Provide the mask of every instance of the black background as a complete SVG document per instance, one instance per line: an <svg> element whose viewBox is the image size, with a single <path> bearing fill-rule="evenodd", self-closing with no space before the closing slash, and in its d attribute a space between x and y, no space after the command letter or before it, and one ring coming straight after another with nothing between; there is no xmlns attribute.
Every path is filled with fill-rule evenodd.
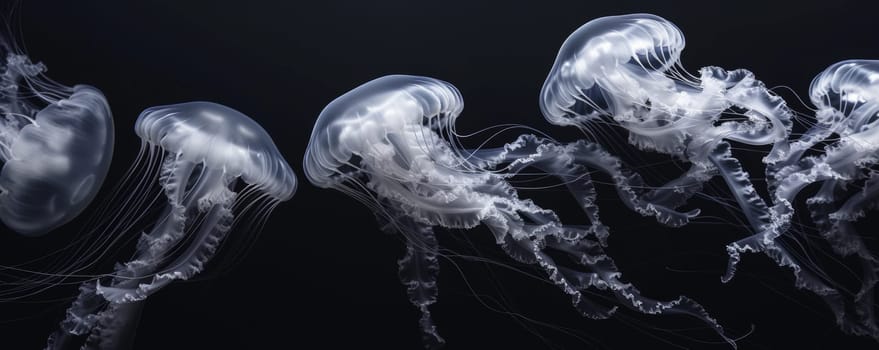
<svg viewBox="0 0 879 350"><path fill-rule="evenodd" d="M313 122L323 107L335 97L371 79L393 73L424 75L449 81L461 90L467 105L457 125L462 134L500 123L523 123L570 141L579 137L572 130L551 126L539 116L537 94L563 40L581 24L601 16L647 11L670 19L684 31L687 41L682 63L692 71L707 65L750 69L769 86L787 85L803 96L812 77L832 63L849 58L879 58L879 12L867 4L841 0L810 3L728 2L531 1L325 1L310 3L287 1L106 1L24 1L18 17L28 55L49 66L48 76L67 85L86 83L99 87L109 99L116 122L117 144L110 184L115 183L135 157L140 141L131 130L138 113L149 106L207 99L234 107L263 124L298 175ZM399 237L380 233L369 210L338 192L317 189L303 181L294 199L279 206L248 256L225 274L172 285L150 298L138 332L137 349L421 348L416 315L396 277L396 261L404 250ZM726 286L718 281L726 263L724 245L747 234L734 227L695 223L677 230L665 229L626 210L605 190L601 210L614 231L610 249L628 279L648 295L667 299L683 293L701 302L734 336L755 330L738 344L745 349L794 348L877 348L876 341L841 334L825 305L813 295L794 289L791 274L760 255L746 255L738 277ZM701 325L685 318L625 314L625 320L589 321L576 316L567 297L555 287L505 269L458 259L441 263L440 300L432 309L449 349L494 348L536 349L545 348L728 348L708 330L680 330ZM2 349L38 349L63 316L64 302L4 305L0 334ZM23 239L6 230L1 235L4 265L72 237L81 223L75 222L41 239ZM440 231L439 240L445 246L468 251L466 237L485 255L507 263L484 227L466 231ZM545 207L566 209L574 204L560 192L538 195ZM552 326L525 321L485 306L506 297L505 312L516 312ZM57 288L36 300L75 295L73 286Z"/></svg>

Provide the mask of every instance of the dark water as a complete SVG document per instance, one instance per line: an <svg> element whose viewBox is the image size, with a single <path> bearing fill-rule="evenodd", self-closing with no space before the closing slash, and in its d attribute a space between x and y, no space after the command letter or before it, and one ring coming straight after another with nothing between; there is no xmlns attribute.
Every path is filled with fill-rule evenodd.
<svg viewBox="0 0 879 350"><path fill-rule="evenodd" d="M308 3L273 1L112 1L61 2L25 1L19 14L27 54L49 66L49 77L66 84L85 83L102 88L111 104L117 127L116 157L108 183L115 183L133 160L140 143L132 128L139 111L150 106L196 100L218 101L246 113L263 125L299 176L302 157L315 118L331 99L374 77L396 73L432 76L451 82L461 90L467 105L457 127L462 134L500 123L519 123L539 128L567 141L579 137L573 130L548 125L539 114L536 97L563 40L579 26L596 17L637 12L651 12L675 22L687 37L682 63L692 71L707 65L750 69L769 86L787 85L804 96L812 77L832 63L849 58L879 58L879 24L874 6L841 0L785 5L759 1L642 3L627 1L328 1ZM396 260L404 253L400 238L380 233L367 209L339 193L302 184L294 199L279 206L247 257L228 272L189 283L175 283L149 299L137 334L136 349L320 349L351 348L420 349L416 310L409 305L396 276ZM628 280L639 286L644 294L668 299L683 293L701 302L735 336L755 330L739 344L744 349L805 348L875 349L878 343L839 332L828 309L816 296L794 289L790 272L776 266L762 255L746 255L735 280L725 286L719 282L726 263L724 245L747 234L733 225L695 224L673 231L625 210L607 187L602 190L602 214L614 231L610 249ZM462 260L442 261L440 300L432 310L449 349L503 348L524 349L616 349L727 348L712 332L684 317L647 317L627 312L625 320L592 321L579 318L558 288L505 269ZM62 318L66 302L0 305L0 349L38 349ZM2 263L10 264L66 242L78 231L78 220L46 238L27 240L2 232ZM440 244L468 253L476 246L481 254L507 262L483 227L468 231L441 231ZM532 194L543 206L560 210L563 219L578 222L574 204L561 191ZM54 289L34 299L42 301L75 295L75 286ZM722 213L704 199L705 213ZM658 169L655 176L675 176L672 170ZM509 316L512 311L535 321ZM513 140L513 133L497 141Z"/></svg>

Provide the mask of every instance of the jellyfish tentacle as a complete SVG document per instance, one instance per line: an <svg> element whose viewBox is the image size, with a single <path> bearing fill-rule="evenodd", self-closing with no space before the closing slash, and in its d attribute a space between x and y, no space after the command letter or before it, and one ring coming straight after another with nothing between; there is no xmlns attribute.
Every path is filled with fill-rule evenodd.
<svg viewBox="0 0 879 350"><path fill-rule="evenodd" d="M138 288L142 278L152 273L168 251L183 237L185 224L185 207L180 204L188 181L195 168L193 164L177 162L177 157L166 157L162 164L159 181L169 201L169 206L164 209L161 218L149 233L143 233L138 241L136 258L122 264L117 264L116 271L108 285L104 286L99 280L94 283L82 283L78 297L68 309L66 318L61 324L61 329L51 335L48 344L49 349L61 349L75 336L88 335L85 343L100 349L109 349L114 347L100 347L100 344L113 343L114 329L122 327L132 320L127 316L136 316L137 312L125 312L129 309L138 309L140 303L146 296L141 293ZM139 304L120 308L117 303ZM120 335L126 332L119 330Z"/></svg>
<svg viewBox="0 0 879 350"><path fill-rule="evenodd" d="M650 314L677 313L690 315L709 325L727 342L736 348L735 342L726 336L721 326L700 304L684 296L665 302L644 297L633 284L620 282L621 274L610 256L604 253L599 242L591 242L586 239L569 240L560 231L573 229L569 227L556 226L560 229L546 235L527 234L525 238L516 239L511 235L506 235L505 246L512 245L517 246L520 254L527 252L532 255L528 258L524 258L520 255L510 255L520 261L537 265L543 269L551 281L572 297L572 303L579 312L586 317L596 319L610 318L618 308L601 306L585 297L580 291L593 287L599 290L610 290L622 304L638 312ZM565 252L575 258L581 265L595 271L594 273L577 271L560 266L542 250L546 247ZM531 228L544 226L522 225L526 232ZM494 231L502 228L487 223L488 227ZM510 249L505 249L509 254Z"/></svg>
<svg viewBox="0 0 879 350"><path fill-rule="evenodd" d="M134 337L146 300L139 300L130 302L118 303L112 302L103 310L97 315L98 322L88 335L82 348L84 350L129 349L133 347Z"/></svg>
<svg viewBox="0 0 879 350"><path fill-rule="evenodd" d="M734 196L755 233L750 236L727 245L729 259L726 273L720 278L724 283L729 282L735 275L737 263L741 260L741 253L756 252L763 252L779 265L791 268L794 273L796 286L809 290L825 298L831 308L838 314L842 311L841 299L837 290L829 286L817 276L804 266L783 246L775 240L789 228L793 210L790 200L799 190L807 184L806 175L795 176L791 175L785 177L786 182L779 184L773 196L777 203L770 209L755 190L741 164L730 155L729 144L724 142L712 153L710 159L718 168L722 176L732 190ZM833 176L829 173L812 172L811 177Z"/></svg>
<svg viewBox="0 0 879 350"><path fill-rule="evenodd" d="M854 319L843 319L837 321L847 332L858 335L864 335L879 339L879 327L876 323L874 305L876 285L879 280L879 260L867 248L853 226L853 222L864 216L867 210L875 210L879 201L879 173L872 172L865 183L864 188L853 196L847 199L839 209L826 215L827 229L822 231L826 236L830 236L837 250L845 255L856 254L859 258L861 269L861 285L851 302Z"/></svg>
<svg viewBox="0 0 879 350"><path fill-rule="evenodd" d="M572 153L576 161L600 170L609 175L614 182L619 197L627 207L644 216L654 216L659 223L673 227L683 226L691 219L699 214L699 210L695 209L687 212L680 212L660 204L644 200L638 190L646 187L642 178L636 173L623 168L622 163L618 158L611 155L604 150L598 144L581 141L574 142Z"/></svg>
<svg viewBox="0 0 879 350"><path fill-rule="evenodd" d="M429 306L436 303L438 295L437 278L440 269L437 257L438 244L432 227L416 223L409 219L401 217L398 223L400 230L405 230L407 239L406 253L398 262L398 276L405 287L411 303L418 309L421 314L419 321L422 333L422 339L426 348L433 349L440 347L446 342L439 334L430 313Z"/></svg>
<svg viewBox="0 0 879 350"><path fill-rule="evenodd" d="M593 207L594 197L594 189L590 190L584 186L592 186L588 169L596 169L611 177L619 197L628 208L644 216L654 216L659 223L674 227L685 225L688 221L699 214L698 210L679 212L661 202L653 201L643 193L642 189L647 187L640 175L625 168L620 160L606 151L598 144L582 140L567 144L560 144L554 141L527 134L519 136L517 140L504 146L503 150L485 150L468 152L472 157L493 166L507 162L508 174L514 174L527 167L534 167L559 178L569 189L584 209ZM570 186L572 179L576 179L579 185ZM587 213L591 218L595 216L590 208Z"/></svg>
<svg viewBox="0 0 879 350"><path fill-rule="evenodd" d="M563 271L559 269L554 260L548 255L541 251L544 242L538 239L524 238L518 239L509 235L504 246L512 246L516 247L515 251L520 252L521 256L509 255L513 258L522 262L532 264L541 268L547 276L550 281L571 297L572 304L577 311L583 316L595 320L607 319L613 316L617 309L617 306L609 307L600 305L590 300L582 294L579 287L583 286L583 280L569 280ZM498 229L496 225L487 224L488 228L493 231ZM504 249L510 251L513 249Z"/></svg>
<svg viewBox="0 0 879 350"><path fill-rule="evenodd" d="M559 178L591 222L588 231L595 235L602 244L606 244L606 240L609 235L608 229L600 220L596 203L597 194L589 172L580 165L569 161L560 161L559 157L567 157L567 154L546 152L545 146L552 141L529 135L521 135L513 142L506 144L502 149L493 149L465 150L468 160L475 159L480 168L495 169L499 164L512 163L506 171L509 177L530 166ZM514 244L506 242L503 246L517 260L526 259L530 264L535 262L525 257L530 255L515 252ZM542 156L538 158L534 156L538 154Z"/></svg>
<svg viewBox="0 0 879 350"><path fill-rule="evenodd" d="M869 178L865 181L863 189L845 201L845 203L834 213L830 215L831 219L838 221L843 221L852 222L864 217L867 211L879 209L879 172L870 172Z"/></svg>
<svg viewBox="0 0 879 350"><path fill-rule="evenodd" d="M89 283L82 283L79 288L79 293L74 301L66 311L65 317L60 324L60 329L51 334L47 342L46 350L61 350L70 349L75 346L75 342L81 341L80 337L86 335L93 330L100 319L98 314L107 302L102 297L96 293L95 284Z"/></svg>
<svg viewBox="0 0 879 350"><path fill-rule="evenodd" d="M849 319L841 314L837 315L836 321L844 331L854 334L870 336L879 340L879 330L876 325L873 307L875 296L876 285L879 280L879 261L865 245L850 221L830 217L835 211L834 206L837 200L837 191L841 180L832 179L824 182L816 195L807 200L807 205L812 219L822 236L831 246L834 251L842 256L847 256L855 254L859 257L861 276L861 286L849 304L854 312L855 319Z"/></svg>
<svg viewBox="0 0 879 350"><path fill-rule="evenodd" d="M105 286L98 281L96 291L108 301L113 302L138 301L146 297L139 288L141 279L155 272L156 267L166 258L166 254L185 236L186 213L187 209L182 203L187 185L190 178L195 170L195 165L190 163L177 161L179 156L165 158L159 180L168 201L168 206L164 208L159 220L153 228L147 233L143 233L138 241L136 254L134 258L120 266L117 270L109 284Z"/></svg>
<svg viewBox="0 0 879 350"><path fill-rule="evenodd" d="M873 259L872 255L867 251L860 240L854 235L849 235L850 231L841 229L835 226L835 220L830 219L830 215L837 210L835 204L838 204L840 193L842 190L842 181L834 179L829 179L823 183L815 195L807 199L806 203L812 220L821 235L831 246L834 251L842 256L846 256L856 253L864 258Z"/></svg>
<svg viewBox="0 0 879 350"><path fill-rule="evenodd" d="M721 281L727 282L734 276L741 252L751 251L756 252L762 251L772 244L776 233L772 231L773 219L768 207L758 194L750 181L749 176L737 159L731 156L728 143L723 142L710 154L709 159L718 169L721 176L725 181L742 209L747 220L755 233L747 238L731 244L726 247L730 257L727 270Z"/></svg>
<svg viewBox="0 0 879 350"><path fill-rule="evenodd" d="M137 287L137 295L144 298L154 293L173 281L178 279L185 280L191 278L203 270L205 264L209 261L216 251L220 243L228 233L231 227L233 216L228 202L210 206L198 230L194 235L193 240L179 256L156 273L149 283L141 284Z"/></svg>
<svg viewBox="0 0 879 350"><path fill-rule="evenodd" d="M722 326L712 317L708 313L702 305L685 296L680 296L674 300L666 301L660 301L643 296L633 284L620 281L622 274L616 266L612 258L602 252L598 253L594 252L596 247L583 241L570 241L554 237L547 240L547 246L566 253L573 257L580 264L596 272L591 274L567 269L567 274L571 280L587 281L586 286L595 286L602 290L609 290L622 305L639 312L649 314L685 314L695 318L708 325L729 344L734 348L737 348L736 342L727 336Z"/></svg>
<svg viewBox="0 0 879 350"><path fill-rule="evenodd" d="M205 264L215 252L219 244L228 232L233 219L228 200L210 206L193 240L177 258L154 274L150 282L134 285L129 281L141 281L145 276L121 282L115 286L101 288L99 292L109 303L109 307L102 311L98 317L99 321L91 332L87 340L87 344L95 344L95 349L116 349L133 340L134 330L147 297L160 290L168 284L177 279L188 279L200 272Z"/></svg>
<svg viewBox="0 0 879 350"><path fill-rule="evenodd" d="M762 81L756 79L752 72L742 69L727 71L718 67L706 67L701 70L703 84L710 84L719 81L724 85L723 98L731 106L743 108L742 116L747 117L748 121L733 121L723 122L713 128L713 132L721 138L752 145L774 145L763 161L771 163L784 158L789 151L789 147L787 138L792 127L792 113L784 100L780 97L771 93Z"/></svg>
<svg viewBox="0 0 879 350"><path fill-rule="evenodd" d="M535 149L537 154L515 159L512 163L514 173L517 168L528 166L538 167L548 173L561 178L565 183L589 173L588 168L596 169L610 176L617 192L618 196L628 208L644 216L654 216L660 223L674 227L682 226L699 213L698 210L682 213L656 203L649 202L642 199L641 189L646 187L640 175L624 168L621 161L606 151L598 144L581 140L568 144L562 145L530 135L523 135L516 142L528 142L541 145ZM591 196L587 190L587 197L582 199L581 205L591 202Z"/></svg>
<svg viewBox="0 0 879 350"><path fill-rule="evenodd" d="M159 181L169 201L169 206L164 209L161 218L149 233L143 233L138 241L136 258L123 264L117 264L114 276L106 287L99 280L92 283L82 283L77 297L68 309L65 319L61 323L61 329L52 334L48 343L49 349L63 349L69 338L86 335L99 329L101 325L112 325L117 318L111 302L135 302L143 298L136 294L137 285L143 276L152 273L154 266L160 262L169 248L182 238L184 232L185 216L185 207L179 204L186 184L194 169L194 165L176 162L176 157L167 157L162 163Z"/></svg>
<svg viewBox="0 0 879 350"><path fill-rule="evenodd" d="M706 162L696 162L691 164L689 169L679 177L668 182L657 188L651 190L643 197L646 202L664 206L670 208L677 208L687 203L687 201L702 190L704 184L717 174L717 168L710 163Z"/></svg>
<svg viewBox="0 0 879 350"><path fill-rule="evenodd" d="M780 174L788 168L793 167L797 169L802 169L804 160L802 156L805 152L814 147L820 142L826 139L836 130L837 126L829 117L819 117L817 123L811 127L796 140L789 143L789 148L784 158L766 164L766 172L767 187L770 193L774 193L779 183L784 180L785 176ZM809 157L805 160L812 159L814 157ZM821 110L817 114L822 115Z"/></svg>
<svg viewBox="0 0 879 350"><path fill-rule="evenodd" d="M722 176L732 190L734 196L755 233L750 236L727 245L727 251L729 258L727 269L721 280L726 283L734 277L737 263L741 260L741 253L763 252L779 265L788 267L793 270L797 287L809 290L825 298L833 310L841 311L841 303L838 291L828 285L804 266L783 246L775 240L789 228L793 209L786 195L779 194L783 189L794 195L805 183L800 176L787 176L788 183L780 184L774 196L778 202L770 209L756 192L741 164L731 156L728 143L724 143L711 154L710 160L718 167ZM823 176L827 174L818 173L813 176Z"/></svg>
<svg viewBox="0 0 879 350"><path fill-rule="evenodd" d="M122 275L128 279L105 287L99 285L98 290L108 301L116 303L143 300L175 279L188 279L202 270L204 263L208 261L215 251L219 243L229 231L232 218L231 207L236 195L228 189L231 179L225 175L222 169L204 169L192 189L184 194L174 191L180 187L186 188L186 180L179 181L180 186L169 186L172 192L168 194L184 198L183 203L176 208L191 208L197 204L197 211L204 214L204 219L200 224L192 242L172 262L166 262L168 253L177 246L178 241L183 238L185 221L174 221L175 215L171 215L166 222L173 223L173 228L167 231L163 224L139 244L148 249L126 265L148 268L131 270ZM153 274L152 280L143 284L141 280ZM192 169L195 165L183 165L182 169ZM191 216L196 213L185 213L182 218ZM172 178L168 183L178 183L176 179Z"/></svg>
<svg viewBox="0 0 879 350"><path fill-rule="evenodd" d="M32 123L36 110L19 98L19 86L22 78L35 77L45 71L46 67L41 63L33 64L27 56L11 54L5 57L6 69L0 77L0 112L3 116L0 120L0 161L5 162L11 158L11 146L23 127Z"/></svg>

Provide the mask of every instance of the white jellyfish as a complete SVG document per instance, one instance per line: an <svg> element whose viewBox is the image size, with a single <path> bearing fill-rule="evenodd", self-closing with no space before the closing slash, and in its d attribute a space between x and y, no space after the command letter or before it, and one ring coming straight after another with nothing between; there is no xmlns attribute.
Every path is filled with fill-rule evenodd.
<svg viewBox="0 0 879 350"><path fill-rule="evenodd" d="M852 179L872 178L864 170L875 161L871 124L875 119L876 79L875 65L848 62L831 68L812 82L812 100L819 108L817 123L795 143L789 140L793 114L782 99L770 91L747 70L727 71L717 67L702 67L698 78L691 75L678 63L685 39L675 24L649 13L600 18L589 22L573 33L564 43L541 91L540 103L545 119L554 124L575 126L592 135L601 135L595 130L603 124L617 125L627 132L629 143L642 150L670 155L691 163L691 168L685 174L642 197L646 202L676 207L701 190L702 184L719 174L727 184L751 228L750 236L726 246L731 260L723 281L731 280L742 252L763 252L783 266L789 267L795 272L797 286L815 292L828 302L844 329L859 334L877 335L871 309L846 316L839 286L806 258L793 253L776 239L789 232L793 210L792 201L801 188L818 181L827 181L819 194L809 200L818 224L826 226L826 234L840 252L850 254L857 251L865 260L864 288L856 296L859 311L868 309L875 280L875 261L843 227L873 205L875 193L870 186L832 214L820 205L835 200L832 192ZM772 146L763 159L771 203L760 197L741 164L732 154L727 140L753 146ZM825 156L800 158L804 152L833 133L838 133L842 140L827 149Z"/></svg>
<svg viewBox="0 0 879 350"><path fill-rule="evenodd" d="M565 40L540 94L540 108L545 118L553 124L577 127L593 135L601 135L592 129L606 123L618 125L628 132L628 142L640 149L671 155L691 163L691 168L680 177L662 186L645 198L653 203L677 206L701 189L701 185L719 172L735 191L751 224L757 229L767 224L762 217L766 211L738 161L729 154L728 140L751 145L774 145L766 161L774 162L786 152L791 113L782 99L768 91L748 70L727 71L717 67L702 67L699 77L692 76L680 66L680 56L685 44L683 34L674 24L658 16L647 14L601 17L586 23ZM739 115L740 120L720 120L723 115Z"/></svg>
<svg viewBox="0 0 879 350"><path fill-rule="evenodd" d="M407 243L406 255L399 261L401 279L406 287L410 300L422 313L420 321L425 346L432 348L444 343L431 319L428 307L437 301L438 245L433 228L468 229L482 224L493 233L497 243L513 259L542 268L550 280L570 296L576 309L586 317L609 318L618 308L589 299L585 291L609 293L622 305L644 313L682 313L696 317L723 335L722 329L699 304L685 297L663 302L643 297L632 284L623 282L621 274L604 250L607 229L598 219L594 188L589 180L587 166L607 172L613 177L619 194L627 203L662 221L684 220L694 213L680 213L643 203L631 185L639 180L620 168L620 162L596 145L583 142L565 145L527 134L499 149L464 150L456 138L454 123L464 106L459 90L447 82L425 77L394 75L372 80L348 92L331 102L318 116L304 159L304 172L309 181L318 187L336 189L362 202L376 214L385 230L403 234ZM527 166L562 178L592 222L587 228L563 225L555 213L519 196L517 190L506 180ZM549 255L550 251L568 255L580 265L571 267L560 265Z"/></svg>
<svg viewBox="0 0 879 350"><path fill-rule="evenodd" d="M541 91L540 106L545 118L553 124L575 126L587 132L603 123L618 125L628 132L629 143L642 150L671 155L691 163L690 169L678 178L658 188L644 199L650 202L674 207L684 204L688 198L701 190L702 184L718 174L727 182L755 234L749 238L777 235L780 222L772 219L767 205L757 193L738 160L732 156L727 140L753 145L774 145L764 162L772 164L785 157L788 151L787 136L791 127L791 113L782 99L770 92L747 70L727 71L717 67L701 68L699 77L692 76L680 66L679 59L685 43L683 34L673 23L649 13L596 18L576 30L564 43ZM732 278L739 253L744 250L759 249L742 241L730 246L730 267L723 280ZM780 262L790 260L789 254L777 246L778 250L772 256ZM722 115L739 115L742 120L721 120ZM825 291L825 286L809 285L814 291Z"/></svg>
<svg viewBox="0 0 879 350"><path fill-rule="evenodd" d="M0 218L7 227L26 236L40 236L70 221L82 212L95 197L108 172L113 153L114 127L109 106L104 96L98 89L86 85L64 86L44 76L45 66L40 63L33 64L27 56L17 53L5 43L0 42L0 96L0 160L3 164L0 173Z"/></svg>
<svg viewBox="0 0 879 350"><path fill-rule="evenodd" d="M869 249L852 224L865 216L867 211L876 209L879 202L879 176L875 167L879 160L879 67L879 61L861 60L850 60L835 63L816 76L810 87L810 99L817 108L815 124L796 140L791 143L788 157L774 166L769 180L774 189L774 215L781 217L793 216L797 195L808 185L821 183L820 189L806 201L813 221L821 234L839 255L857 257L861 264L861 285L859 291L851 293L851 300L843 300L841 295L831 304L842 329L850 333L870 336L879 340L879 330L875 318L874 302L879 260ZM819 155L803 156L808 149L818 150L819 143L825 143ZM848 188L859 188L853 193ZM843 303L851 303L847 308Z"/></svg>
<svg viewBox="0 0 879 350"><path fill-rule="evenodd" d="M192 102L146 109L137 119L135 130L143 141L140 155L134 166L145 171L147 175L135 180L141 190L120 203L121 207L132 207L117 216L128 217L141 206L130 203L146 202L160 194L142 190L157 178L166 200L158 219L140 238L135 256L129 261L119 265L109 278L82 284L79 295L68 310L60 330L50 337L48 349L63 349L85 341L84 349L112 349L123 348L132 341L134 328L145 299L174 280L188 279L201 272L232 228L243 219L261 225L277 204L292 197L296 188L295 176L264 129L246 115L225 106L208 102ZM114 232L119 236L134 232Z"/></svg>

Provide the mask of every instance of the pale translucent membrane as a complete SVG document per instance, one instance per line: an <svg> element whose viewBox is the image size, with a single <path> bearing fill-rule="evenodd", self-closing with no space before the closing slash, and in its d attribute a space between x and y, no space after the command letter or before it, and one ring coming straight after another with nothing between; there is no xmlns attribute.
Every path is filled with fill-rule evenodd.
<svg viewBox="0 0 879 350"><path fill-rule="evenodd" d="M460 147L454 129L454 123L464 107L461 93L449 83L426 77L395 75L379 78L361 85L331 102L318 117L304 158L304 171L310 182L319 187L336 189L358 200L375 212L385 230L400 233L408 240L406 254L400 261L400 278L406 287L411 302L420 310L424 344L431 349L444 343L430 316L429 306L437 301L438 248L434 227L466 229L484 224L507 254L518 261L540 267L550 280L570 296L575 307L584 316L597 319L610 317L618 309L589 298L585 291L607 293L621 305L645 313L683 313L698 318L723 335L722 329L699 304L685 297L663 302L644 297L633 285L624 282L612 259L604 253L608 228L601 223L594 203L596 194L589 176L589 168L609 173L621 199L633 209L672 225L685 223L694 213L680 213L660 205L648 205L641 198L639 177L623 169L619 161L596 144L581 142L565 145L531 135L524 135L501 148L468 150ZM561 178L592 223L586 227L564 226L555 213L519 196L516 189L506 180L528 167ZM558 265L548 251L553 251L570 256L577 266Z"/></svg>
<svg viewBox="0 0 879 350"><path fill-rule="evenodd" d="M225 106L208 102L191 102L147 109L137 119L135 130L143 140L143 148L135 165L145 167L148 174L157 174L160 187L166 199L159 219L141 236L133 260L118 265L111 278L82 284L79 295L68 310L60 330L50 337L48 349L64 349L84 342L84 349L116 349L130 346L144 301L172 281L189 279L201 272L235 225L243 220L260 226L278 203L292 197L296 188L295 176L266 131L246 115ZM122 202L123 206L154 197L157 193L135 193ZM123 217L137 216L142 207L136 205L117 214ZM147 176L134 181L151 181L156 177ZM135 232L117 232L125 236ZM248 218L235 217L244 214Z"/></svg>
<svg viewBox="0 0 879 350"><path fill-rule="evenodd" d="M108 172L113 153L114 127L109 105L101 92L92 86L77 85L72 88L55 83L44 76L45 66L31 63L27 56L8 53L0 69L0 158L3 164L0 174L0 218L7 227L23 235L32 236L43 235L75 218L90 204L99 190Z"/></svg>
<svg viewBox="0 0 879 350"><path fill-rule="evenodd" d="M876 265L875 259L859 242L848 223L862 216L864 210L874 208L877 195L873 170L866 171L876 160L877 132L873 127L877 111L876 63L862 61L849 61L832 66L812 83L811 98L818 107L817 123L797 141L789 142L793 114L782 99L771 92L749 71L707 67L700 69L698 77L690 75L678 62L685 43L682 33L673 23L648 13L600 18L589 22L576 31L565 41L542 89L540 103L544 117L553 124L575 126L587 132L603 123L617 124L628 132L628 142L639 149L670 155L691 163L691 170L662 187L644 198L648 202L674 207L684 203L702 189L702 185L718 173L727 184L751 228L750 236L729 245L730 265L722 281L731 280L742 252L764 252L780 265L790 267L795 273L797 286L815 292L826 300L845 331L878 337L872 307ZM818 194L809 200L813 219L837 251L846 254L858 253L863 260L864 272L863 287L850 302L828 274L805 257L791 252L778 241L779 236L790 233L794 197L803 187L816 182L826 182ZM734 158L728 140L752 146L772 146L763 160L772 203L767 204L758 194L738 159ZM866 179L865 190L831 213L825 204L840 201L832 195L851 179ZM828 148L823 156L801 158L805 151L833 134L838 132L840 140ZM736 120L721 119L722 116L736 116Z"/></svg>

